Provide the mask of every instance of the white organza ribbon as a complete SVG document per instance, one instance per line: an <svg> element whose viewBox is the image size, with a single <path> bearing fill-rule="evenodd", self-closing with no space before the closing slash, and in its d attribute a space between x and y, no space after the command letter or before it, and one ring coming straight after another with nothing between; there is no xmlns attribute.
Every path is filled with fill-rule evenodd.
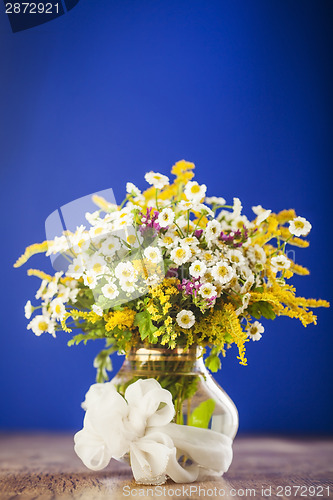
<svg viewBox="0 0 333 500"><path fill-rule="evenodd" d="M155 379L140 379L126 389L124 399L111 383L95 384L90 387L82 406L86 410L83 429L74 435L75 451L86 466L93 470L100 470L106 467L112 458L119 460L128 452L134 477L137 483L146 484L163 484L169 476L176 483L191 482L214 476L220 476L229 469L232 459L232 440L227 436L211 430L171 423L175 412L170 392L162 388ZM181 466L178 460L182 455L191 460L191 465Z"/></svg>

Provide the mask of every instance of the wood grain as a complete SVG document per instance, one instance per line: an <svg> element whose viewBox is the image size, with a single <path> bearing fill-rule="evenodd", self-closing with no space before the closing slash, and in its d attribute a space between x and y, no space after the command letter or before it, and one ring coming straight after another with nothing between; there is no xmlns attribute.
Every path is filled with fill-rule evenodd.
<svg viewBox="0 0 333 500"><path fill-rule="evenodd" d="M184 485L176 485L171 481L163 486L164 490L136 485L133 480L129 467L113 460L108 468L97 473L87 470L74 453L72 436L59 434L18 435L2 434L0 438L0 500L67 499L98 500L134 498L188 498L192 499L211 498L268 498L269 489L262 493L262 489L272 488L270 498L333 498L333 439L310 439L271 437L237 437L234 444L234 460L227 474L218 480ZM307 489L311 486L323 487L322 497L320 488L314 491ZM288 495L289 490L283 491L283 487L291 487L291 496ZM303 487L297 493L297 486Z"/></svg>

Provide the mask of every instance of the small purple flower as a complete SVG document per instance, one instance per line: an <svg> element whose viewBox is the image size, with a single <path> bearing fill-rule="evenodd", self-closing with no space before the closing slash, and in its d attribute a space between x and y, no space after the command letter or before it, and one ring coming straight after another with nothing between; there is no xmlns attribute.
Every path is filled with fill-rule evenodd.
<svg viewBox="0 0 333 500"><path fill-rule="evenodd" d="M202 229L198 229L194 232L194 236L198 238L198 240L201 236L203 232L203 231Z"/></svg>
<svg viewBox="0 0 333 500"><path fill-rule="evenodd" d="M181 283L178 286L178 290L182 291L187 295L193 295L196 297L198 291L202 285L200 284L199 279L195 278L194 277L193 281L187 279L183 279Z"/></svg>

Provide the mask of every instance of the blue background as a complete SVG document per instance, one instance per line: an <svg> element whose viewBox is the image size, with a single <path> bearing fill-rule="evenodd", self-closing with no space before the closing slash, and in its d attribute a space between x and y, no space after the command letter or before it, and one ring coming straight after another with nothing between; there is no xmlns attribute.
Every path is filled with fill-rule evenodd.
<svg viewBox="0 0 333 500"><path fill-rule="evenodd" d="M75 8L60 18L36 28L13 34L3 10L0 14L1 78L1 206L2 226L1 263L1 342L0 363L1 395L0 427L4 429L80 429L83 413L79 405L96 374L91 361L102 345L66 348L68 334L59 334L57 340L48 335L38 338L26 329L23 307L27 299L33 299L39 280L25 276L28 266L52 270L46 257L35 256L26 267L14 270L11 265L29 243L44 240L44 221L57 207L95 191L113 187L117 201L123 198L126 180L144 188L143 174L151 169L167 174L173 162L183 158L195 162L197 180L208 185L208 195L221 195L229 201L239 195L250 217L252 205L260 204L275 211L292 206L313 224L310 249L296 249L296 261L311 268L311 276L294 279L300 295L331 299L332 235L331 202L332 134L332 1L225 1L178 1L81 0ZM320 309L318 325L305 328L296 320L280 318L273 322L265 321L266 330L260 342L248 344L248 368L237 364L235 348L230 351L217 378L239 408L241 431L271 432L325 433L333 431L332 404L332 334L329 310ZM121 364L121 358L114 356L115 369Z"/></svg>

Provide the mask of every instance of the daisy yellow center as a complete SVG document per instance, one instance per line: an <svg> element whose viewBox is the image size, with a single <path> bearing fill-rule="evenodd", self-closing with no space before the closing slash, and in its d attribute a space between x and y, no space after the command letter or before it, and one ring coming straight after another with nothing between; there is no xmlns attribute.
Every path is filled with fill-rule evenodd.
<svg viewBox="0 0 333 500"><path fill-rule="evenodd" d="M87 283L89 284L93 283L93 278L89 276L87 278Z"/></svg>
<svg viewBox="0 0 333 500"><path fill-rule="evenodd" d="M299 221L295 221L295 227L299 229L303 229L304 228L304 224L303 222L298 220Z"/></svg>
<svg viewBox="0 0 333 500"><path fill-rule="evenodd" d="M171 237L169 236L167 237L165 237L163 241L165 242L163 243L170 244L173 242L173 241Z"/></svg>
<svg viewBox="0 0 333 500"><path fill-rule="evenodd" d="M156 259L157 257L157 253L153 251L153 252L150 253L150 258L152 259Z"/></svg>
<svg viewBox="0 0 333 500"><path fill-rule="evenodd" d="M237 256L232 256L231 259L231 261L235 263L239 263L239 257Z"/></svg>
<svg viewBox="0 0 333 500"><path fill-rule="evenodd" d="M102 268L102 265L99 263L95 263L93 267L93 270L96 274L97 273L101 272Z"/></svg>
<svg viewBox="0 0 333 500"><path fill-rule="evenodd" d="M228 272L226 267L224 266L222 266L218 268L218 275L222 277L224 277L227 273Z"/></svg>
<svg viewBox="0 0 333 500"><path fill-rule="evenodd" d="M185 255L185 250L181 248L179 248L178 250L177 248L176 254L177 258L183 258Z"/></svg>
<svg viewBox="0 0 333 500"><path fill-rule="evenodd" d="M58 303L55 308L55 310L56 314L60 314L61 312L61 307Z"/></svg>
<svg viewBox="0 0 333 500"><path fill-rule="evenodd" d="M200 193L200 187L197 185L193 185L191 188L191 192L194 194L198 193L199 191Z"/></svg>
<svg viewBox="0 0 333 500"><path fill-rule="evenodd" d="M136 240L136 239L135 235L129 235L127 238L127 242L130 244L134 244Z"/></svg>
<svg viewBox="0 0 333 500"><path fill-rule="evenodd" d="M40 321L38 324L38 326L39 330L44 331L46 331L48 328L48 324L44 321Z"/></svg>
<svg viewBox="0 0 333 500"><path fill-rule="evenodd" d="M184 315L182 318L182 322L185 324L188 324L190 321L190 319L188 315Z"/></svg>
<svg viewBox="0 0 333 500"><path fill-rule="evenodd" d="M80 248L84 245L85 241L85 239L81 239L78 243L78 245Z"/></svg>
<svg viewBox="0 0 333 500"><path fill-rule="evenodd" d="M94 232L95 235L100 234L103 230L103 228L99 227L95 229Z"/></svg>

